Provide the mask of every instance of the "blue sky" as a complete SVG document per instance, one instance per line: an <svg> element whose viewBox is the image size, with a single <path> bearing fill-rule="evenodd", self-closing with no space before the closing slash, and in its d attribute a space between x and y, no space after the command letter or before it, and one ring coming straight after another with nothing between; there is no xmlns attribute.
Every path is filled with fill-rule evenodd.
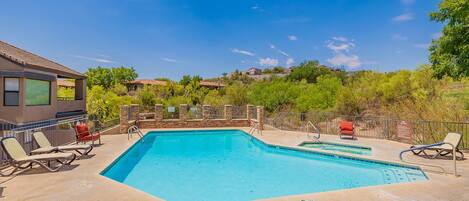
<svg viewBox="0 0 469 201"><path fill-rule="evenodd" d="M9 0L1 2L4 9L0 13L0 23L4 25L0 32L0 40L4 41L51 59L84 73L88 67L100 66L133 66L142 78L168 77L176 80L185 74L200 75L204 77L213 77L237 69L244 70L253 66L264 68L277 65L286 66L296 65L303 61L314 59L330 66L342 66L349 70L370 69L389 71L405 68L411 69L428 62L428 44L440 35L442 25L429 20L429 12L437 9L439 1L433 0L285 0L246 1L170 0L152 1L148 0L98 1L93 0L75 1L68 0L18 1Z"/></svg>

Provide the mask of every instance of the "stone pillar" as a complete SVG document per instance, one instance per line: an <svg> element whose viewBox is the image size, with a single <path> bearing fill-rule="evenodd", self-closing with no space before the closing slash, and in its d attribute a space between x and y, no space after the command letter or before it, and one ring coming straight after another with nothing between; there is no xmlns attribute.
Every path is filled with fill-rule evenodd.
<svg viewBox="0 0 469 201"><path fill-rule="evenodd" d="M188 120L187 119L188 105L186 104L180 104L179 109L179 120L184 121Z"/></svg>
<svg viewBox="0 0 469 201"><path fill-rule="evenodd" d="M253 117L252 111L252 107L253 108L255 107L252 105L247 105L246 107L247 113L246 111L247 117L248 121L249 120L253 118L255 118L257 117Z"/></svg>
<svg viewBox="0 0 469 201"><path fill-rule="evenodd" d="M210 119L210 112L211 106L209 105L203 105L203 120L207 120Z"/></svg>
<svg viewBox="0 0 469 201"><path fill-rule="evenodd" d="M128 120L139 120L139 105L137 104L131 104L130 107L130 119Z"/></svg>
<svg viewBox="0 0 469 201"><path fill-rule="evenodd" d="M161 104L156 104L155 107L155 121L162 121L163 119L163 105Z"/></svg>
<svg viewBox="0 0 469 201"><path fill-rule="evenodd" d="M224 115L225 119L231 121L232 119L233 109L232 105L225 105L224 108Z"/></svg>
<svg viewBox="0 0 469 201"><path fill-rule="evenodd" d="M121 105L120 108L120 130L119 128L120 133L127 133L127 130L129 126L128 124L129 118L129 106L127 105Z"/></svg>
<svg viewBox="0 0 469 201"><path fill-rule="evenodd" d="M262 106L257 106L257 120L259 124L259 130L264 130L264 123L265 119L264 114L264 107Z"/></svg>

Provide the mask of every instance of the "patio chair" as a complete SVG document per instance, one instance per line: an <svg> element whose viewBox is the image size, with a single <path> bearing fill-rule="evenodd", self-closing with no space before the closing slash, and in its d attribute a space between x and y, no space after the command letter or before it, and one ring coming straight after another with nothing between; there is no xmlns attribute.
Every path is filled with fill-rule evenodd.
<svg viewBox="0 0 469 201"><path fill-rule="evenodd" d="M353 139L355 138L355 135L353 122L343 120L345 121L341 121L339 126L340 132L339 134L341 139L344 137L350 138Z"/></svg>
<svg viewBox="0 0 469 201"><path fill-rule="evenodd" d="M428 150L432 151L436 151L436 154L431 158L435 158L439 156L445 156L451 154L453 154L453 149L451 145L447 144L442 144L442 145L431 147L426 148L418 150L412 150L412 151L415 155L419 155L423 153L426 157L427 156L429 155L425 152ZM458 133L448 133L442 142L447 143L454 145L455 151L460 154L461 159L464 159L464 155L458 148L462 138L462 135ZM426 146L424 145L413 145L409 148L414 148L422 146Z"/></svg>
<svg viewBox="0 0 469 201"><path fill-rule="evenodd" d="M43 168L51 172L55 172L62 168L64 165L68 165L76 159L76 155L72 153L52 153L33 155L28 155L17 140L16 138L12 137L7 137L1 139L0 143L4 151L10 160L9 164L14 168L11 173L7 174L0 173L3 176L9 176L16 172L17 170L21 169L25 169L31 167L32 169L33 164L38 164ZM61 164L54 168L50 167L50 161L56 161ZM43 163L47 161L47 165Z"/></svg>
<svg viewBox="0 0 469 201"><path fill-rule="evenodd" d="M90 132L88 125L84 123L80 123L75 126L75 130L77 142L78 143L80 142L85 144L86 143L91 141L93 145L94 143L94 141L98 140L99 142L99 144L101 144L100 133L99 131L93 132L95 133Z"/></svg>
<svg viewBox="0 0 469 201"><path fill-rule="evenodd" d="M38 146L39 146L39 148L32 151L31 150L31 154L47 153L56 152L71 151L75 151L81 155L86 155L92 151L93 147L94 146L83 144L82 145L76 144L72 145L56 146L52 146L52 145L43 132L37 132L33 133L33 138Z"/></svg>

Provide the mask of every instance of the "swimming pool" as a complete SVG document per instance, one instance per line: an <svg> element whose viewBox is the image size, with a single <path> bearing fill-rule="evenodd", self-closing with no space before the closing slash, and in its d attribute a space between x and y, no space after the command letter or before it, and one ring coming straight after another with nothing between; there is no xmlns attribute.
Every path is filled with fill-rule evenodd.
<svg viewBox="0 0 469 201"><path fill-rule="evenodd" d="M352 145L341 144L337 143L325 142L320 141L322 142L304 142L299 145L300 146L310 148L314 148L331 151L347 153L355 154L360 155L371 155L371 147L367 147Z"/></svg>
<svg viewBox="0 0 469 201"><path fill-rule="evenodd" d="M144 141L140 141L130 148L105 170L101 174L107 177L169 201L184 201L188 200L205 201L243 201L282 196L335 190L385 184L426 180L425 174L419 169L401 166L341 157L327 154L313 153L268 145L240 130L199 130L197 131L167 131L151 132L144 137Z"/></svg>

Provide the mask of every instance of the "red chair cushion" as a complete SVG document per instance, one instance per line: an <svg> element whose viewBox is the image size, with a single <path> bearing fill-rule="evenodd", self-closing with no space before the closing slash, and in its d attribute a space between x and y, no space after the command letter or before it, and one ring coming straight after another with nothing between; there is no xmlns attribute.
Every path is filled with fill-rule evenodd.
<svg viewBox="0 0 469 201"><path fill-rule="evenodd" d="M340 124L340 128L343 132L345 130L348 131L353 131L353 123L349 121L342 121Z"/></svg>
<svg viewBox="0 0 469 201"><path fill-rule="evenodd" d="M94 141L99 139L100 138L100 134L98 132L97 134L84 136L79 139L81 141Z"/></svg>
<svg viewBox="0 0 469 201"><path fill-rule="evenodd" d="M85 124L78 124L76 127L77 134L79 138L81 138L85 136L89 136L90 134L89 129L88 131L88 126Z"/></svg>
<svg viewBox="0 0 469 201"><path fill-rule="evenodd" d="M341 134L350 135L354 135L354 131L346 130L341 130Z"/></svg>

